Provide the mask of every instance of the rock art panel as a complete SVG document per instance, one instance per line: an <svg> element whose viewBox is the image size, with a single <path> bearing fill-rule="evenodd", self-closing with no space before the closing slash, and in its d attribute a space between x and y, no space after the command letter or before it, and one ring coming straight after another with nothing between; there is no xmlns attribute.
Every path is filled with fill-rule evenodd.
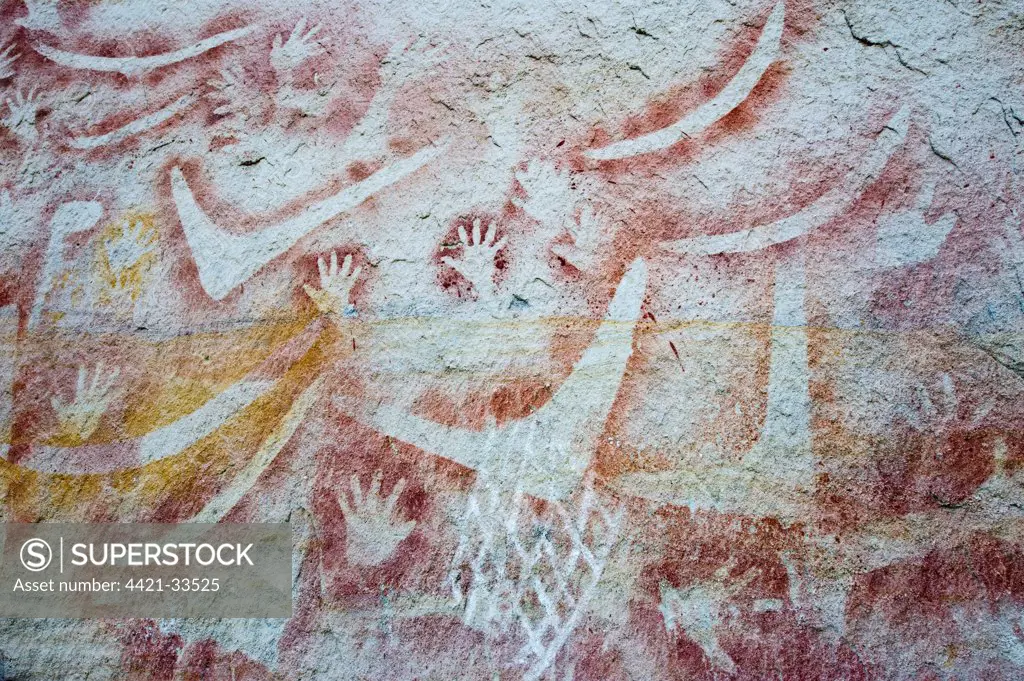
<svg viewBox="0 0 1024 681"><path fill-rule="evenodd" d="M1024 676L1024 112L1024 8L1012 2L773 0L590 3L216 0L180 4L135 0L3 0L0 14L0 518L6 522L289 522L293 535L290 620L195 619L65 620L0 619L0 677L23 679L1017 679Z"/></svg>

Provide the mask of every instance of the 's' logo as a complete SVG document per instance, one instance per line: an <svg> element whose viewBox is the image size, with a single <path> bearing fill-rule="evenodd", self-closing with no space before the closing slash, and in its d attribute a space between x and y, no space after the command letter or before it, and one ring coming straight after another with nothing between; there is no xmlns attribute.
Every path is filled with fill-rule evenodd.
<svg viewBox="0 0 1024 681"><path fill-rule="evenodd" d="M52 551L48 543L42 539L34 538L24 542L20 551L20 558L22 563L25 568L33 572L38 572L44 570L50 563L52 559Z"/></svg>

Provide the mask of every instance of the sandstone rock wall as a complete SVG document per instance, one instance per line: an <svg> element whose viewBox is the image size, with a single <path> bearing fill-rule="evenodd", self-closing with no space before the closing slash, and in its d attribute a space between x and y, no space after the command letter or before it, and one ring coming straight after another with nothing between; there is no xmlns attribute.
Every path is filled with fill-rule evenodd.
<svg viewBox="0 0 1024 681"><path fill-rule="evenodd" d="M682 0L671 2L104 0L8 0L0 5L0 244L1 517L9 522L290 522L295 537L291 620L0 620L4 675L11 679L1017 679L1024 675L1024 398L1024 196L1024 4L1000 0Z"/></svg>

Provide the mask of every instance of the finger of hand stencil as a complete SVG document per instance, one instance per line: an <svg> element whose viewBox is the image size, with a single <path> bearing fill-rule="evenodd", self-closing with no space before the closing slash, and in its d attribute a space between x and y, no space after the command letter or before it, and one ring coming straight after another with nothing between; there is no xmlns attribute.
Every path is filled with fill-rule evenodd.
<svg viewBox="0 0 1024 681"><path fill-rule="evenodd" d="M306 23L305 17L301 17L296 24L290 34L288 42L291 43L295 39L299 37L305 29Z"/></svg>
<svg viewBox="0 0 1024 681"><path fill-rule="evenodd" d="M341 508L346 519L350 518L354 515L352 509L349 505L346 494L343 490L338 493L338 502Z"/></svg>
<svg viewBox="0 0 1024 681"><path fill-rule="evenodd" d="M395 485L386 501L385 510L389 515L393 513L397 502L403 491L406 485L406 478L401 478Z"/></svg>
<svg viewBox="0 0 1024 681"><path fill-rule="evenodd" d="M93 377L89 389L90 394L95 394L101 384L101 380L103 376L104 364L101 359L94 367Z"/></svg>
<svg viewBox="0 0 1024 681"><path fill-rule="evenodd" d="M580 231L585 232L592 231L597 228L597 217L592 207L587 204L582 210L580 215L579 224Z"/></svg>
<svg viewBox="0 0 1024 681"><path fill-rule="evenodd" d="M111 394L94 401L92 422L98 423L99 420L106 411L110 403L115 395Z"/></svg>
<svg viewBox="0 0 1024 681"><path fill-rule="evenodd" d="M102 388L101 394L105 396L108 394L115 384L120 375L120 367L115 367L106 378L105 382L101 384Z"/></svg>
<svg viewBox="0 0 1024 681"><path fill-rule="evenodd" d="M377 470L374 474L371 483L367 496L368 502L375 504L378 500L381 487L383 474L381 470Z"/></svg>
<svg viewBox="0 0 1024 681"><path fill-rule="evenodd" d="M353 259L351 254L345 256L342 264L341 273L344 278L348 278L350 276L352 269L352 265Z"/></svg>
<svg viewBox="0 0 1024 681"><path fill-rule="evenodd" d="M460 224L458 227L458 233L461 243L466 246L470 245L468 239L466 231L464 226Z"/></svg>
<svg viewBox="0 0 1024 681"><path fill-rule="evenodd" d="M473 245L481 245L481 223L480 219L475 219L473 222L472 228Z"/></svg>
<svg viewBox="0 0 1024 681"><path fill-rule="evenodd" d="M338 271L338 259L336 250L331 252L330 266L329 273L332 280L337 277Z"/></svg>
<svg viewBox="0 0 1024 681"><path fill-rule="evenodd" d="M919 386L918 389L919 398L921 403L922 409L928 417L935 417L938 413L931 399L927 389L923 386Z"/></svg>
<svg viewBox="0 0 1024 681"><path fill-rule="evenodd" d="M303 41L308 41L312 39L322 28L322 24L319 23L310 28L303 37Z"/></svg>
<svg viewBox="0 0 1024 681"><path fill-rule="evenodd" d="M358 475L353 474L350 479L350 485L352 490L354 503L357 508L362 508L364 500Z"/></svg>
<svg viewBox="0 0 1024 681"><path fill-rule="evenodd" d="M77 399L77 397L84 394L86 389L87 371L86 367L83 365L79 365L75 394Z"/></svg>
<svg viewBox="0 0 1024 681"><path fill-rule="evenodd" d="M947 415L954 414L958 409L959 401L952 378L949 374L944 372L942 375L943 399L945 403Z"/></svg>
<svg viewBox="0 0 1024 681"><path fill-rule="evenodd" d="M132 220L129 224L129 233L132 239L140 243L144 234L144 224L138 220Z"/></svg>
<svg viewBox="0 0 1024 681"><path fill-rule="evenodd" d="M21 55L18 53L8 56L14 45L12 44L0 54L0 65L4 68L9 68ZM13 75L13 70L4 76L5 78Z"/></svg>
<svg viewBox="0 0 1024 681"><path fill-rule="evenodd" d="M88 390L89 401L96 402L102 399L108 391L112 383L107 375L104 374L102 364L98 364L93 374L93 377ZM113 378L116 379L116 374L111 372Z"/></svg>
<svg viewBox="0 0 1024 681"><path fill-rule="evenodd" d="M322 288L326 286L329 280L329 276L326 263L322 256L319 256L317 260L321 283Z"/></svg>

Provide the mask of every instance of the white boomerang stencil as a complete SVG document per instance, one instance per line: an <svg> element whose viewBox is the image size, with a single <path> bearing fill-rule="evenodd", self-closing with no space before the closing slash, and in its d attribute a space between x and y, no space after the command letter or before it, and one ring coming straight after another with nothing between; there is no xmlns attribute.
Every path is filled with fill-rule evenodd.
<svg viewBox="0 0 1024 681"><path fill-rule="evenodd" d="M592 342L575 364L572 371L552 398L531 415L499 426L493 422L480 431L449 427L386 405L370 406L353 398L334 397L334 404L357 420L385 434L474 469L493 483L509 489L518 489L537 497L552 500L562 499L574 489L586 469L619 389L632 350L633 336L647 284L647 269L644 260L638 259L632 263L620 282Z"/></svg>
<svg viewBox="0 0 1024 681"><path fill-rule="evenodd" d="M276 382L268 380L251 380L243 379L229 387L198 409L175 422L144 436L140 441L139 458L142 466L181 451L183 442L187 442L191 445L210 434L236 413L246 408L262 395L266 394Z"/></svg>
<svg viewBox="0 0 1024 681"><path fill-rule="evenodd" d="M714 98L672 125L642 136L617 142L605 147L586 151L587 156L599 161L625 158L664 149L687 137L698 135L740 105L749 95L772 63L777 59L784 26L785 14L784 0L776 4L767 20L754 50L733 78Z"/></svg>
<svg viewBox="0 0 1024 681"><path fill-rule="evenodd" d="M282 450L303 422L306 414L320 395L326 377L320 376L296 398L292 405L275 428L264 441L252 458L229 485L212 499L191 521L197 523L215 523L220 521L238 502L256 482L269 465Z"/></svg>
<svg viewBox="0 0 1024 681"><path fill-rule="evenodd" d="M628 495L687 507L693 512L703 510L759 516L771 515L781 520L795 520L807 512L805 490L814 488L814 460L812 447L810 379L807 322L805 307L806 291L805 253L801 245L781 255L777 263L773 288L774 308L771 329L765 414L758 439L737 465L716 461L704 467L691 464L664 471L627 473L611 483L615 489Z"/></svg>
<svg viewBox="0 0 1024 681"><path fill-rule="evenodd" d="M376 172L365 179L349 186L327 198L309 205L298 216L248 234L234 234L216 225L197 203L191 190L180 169L176 167L171 170L172 193L180 220L199 273L200 284L214 300L221 300L273 259L285 252L304 236L325 222L357 206L374 194L417 170L443 152L447 145L443 144L435 147L427 147Z"/></svg>
<svg viewBox="0 0 1024 681"><path fill-rule="evenodd" d="M180 452L208 435L221 426L231 416L248 406L272 387L276 383L266 380L251 380L243 379L233 384L193 412L136 440L139 450L139 465L145 465ZM66 447L44 446L34 447L31 457L20 464L26 468L46 472L65 472L72 467L77 473L88 472L102 472L83 465L83 461L95 447L87 445L78 447Z"/></svg>
<svg viewBox="0 0 1024 681"><path fill-rule="evenodd" d="M194 411L166 425L133 440L124 441L125 445L137 447L137 462L131 466L143 466L179 453L203 439L221 427L234 416L271 391L278 383L278 379L262 378L263 367L279 355L276 351L254 370L226 388ZM31 457L18 464L26 468L51 473L65 473L72 469L75 473L108 472L110 467L91 465L89 460L97 450L98 445L83 445L78 447L34 446ZM315 321L282 345L292 354L304 355L319 336Z"/></svg>
<svg viewBox="0 0 1024 681"><path fill-rule="evenodd" d="M881 132L874 146L867 154L860 167L846 176L840 185L832 189L801 211L773 223L719 235L706 235L661 243L661 248L682 254L705 255L755 251L788 241L808 233L838 217L849 210L871 183L878 179L891 157L906 139L910 115L909 108L905 107L892 116Z"/></svg>
<svg viewBox="0 0 1024 681"><path fill-rule="evenodd" d="M195 57L226 43L240 39L254 30L252 25L219 33L204 39L188 47L165 53L146 56L107 57L70 52L39 42L32 43L32 48L48 59L63 66L76 69L120 73L126 76L136 76Z"/></svg>
<svg viewBox="0 0 1024 681"><path fill-rule="evenodd" d="M110 132L101 135L73 137L69 142L70 146L79 149L88 150L111 144L117 143L161 124L182 112L198 100L197 96L190 94L186 94L151 114L138 118Z"/></svg>

